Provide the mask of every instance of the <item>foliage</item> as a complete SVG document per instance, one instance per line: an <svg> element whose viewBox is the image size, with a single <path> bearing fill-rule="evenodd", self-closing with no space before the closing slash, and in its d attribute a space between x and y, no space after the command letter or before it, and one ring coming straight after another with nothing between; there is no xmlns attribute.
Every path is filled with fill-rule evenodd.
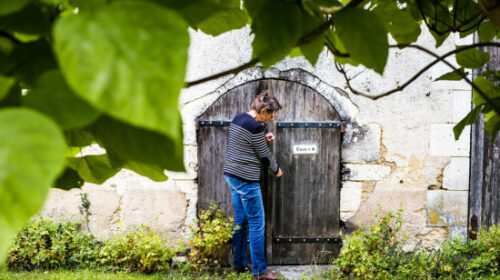
<svg viewBox="0 0 500 280"><path fill-rule="evenodd" d="M459 239L448 240L439 251L435 249L419 248L420 243L411 251L402 250L405 243L404 238L398 238L398 233L402 224L401 211L395 215L390 212L385 216L380 218L379 223L371 226L369 232L364 229L358 230L345 238L345 244L339 256L334 262L339 268L332 270L328 277L332 279L472 279L493 279L500 275L500 226L492 226L489 231L483 229L477 240L470 240L466 242Z"/></svg>
<svg viewBox="0 0 500 280"><path fill-rule="evenodd" d="M227 264L225 257L230 249L229 242L234 232L233 226L234 218L229 218L225 217L221 210L213 203L208 210L202 210L197 221L198 225L196 226L190 226L191 234L188 244L191 250L188 256L190 261L194 268L199 269L203 269L216 266L223 264Z"/></svg>
<svg viewBox="0 0 500 280"><path fill-rule="evenodd" d="M116 235L110 240L105 242L99 254L99 263L104 266L117 270L146 272L148 273L169 270L172 258L177 252L167 246L167 240L151 230L149 227L141 226L135 230L127 233L120 233Z"/></svg>
<svg viewBox="0 0 500 280"><path fill-rule="evenodd" d="M8 268L12 270L27 270L44 269L71 268L79 266L92 267L96 267L100 249L100 242L91 235L80 232L80 225L71 222L59 223L55 223L49 220L41 219L32 222L24 227L18 234L14 244L11 248L8 260Z"/></svg>
<svg viewBox="0 0 500 280"><path fill-rule="evenodd" d="M421 23L426 24L439 47L450 34L457 33L462 37L477 31L483 43L470 46L457 46L453 53L463 70L451 69L453 73L439 79L465 79L465 69L485 67L490 57L478 47L490 46L499 47L500 43L487 43L498 37L498 7L485 7L484 1L464 0L459 1L443 0L303 0L299 1L283 0L199 0L187 1L159 0L89 0L2 0L0 4L0 208L0 262L4 258L11 239L15 233L42 205L50 185L67 189L81 186L84 181L102 183L122 168L128 168L157 181L166 180L164 169L179 171L184 170L181 120L177 104L181 88L196 83L185 83L189 43L188 27L216 36L250 23L253 35L253 64L260 62L267 68L292 53L302 54L314 65L324 46L334 55L337 68L343 70L346 64L361 65L383 74L390 48L411 48L421 34ZM497 72L486 71L474 81L474 100L477 108L455 127L455 137L459 136L465 126L475 122L481 113L485 115L485 128L495 137L500 128L500 89L494 84L498 79ZM79 157L75 151L95 143L106 150L102 155ZM398 44L389 45L389 34Z"/></svg>
<svg viewBox="0 0 500 280"><path fill-rule="evenodd" d="M18 235L15 242L10 251L7 265L10 270L19 271L45 269L97 268L106 270L150 273L168 270L171 265L172 257L178 253L186 250L186 246L183 241L179 241L179 245L173 249L169 247L166 239L145 226L141 226L127 233L120 232L108 240L100 241L90 234L82 231L80 224L70 222L56 223L42 218L27 224Z"/></svg>

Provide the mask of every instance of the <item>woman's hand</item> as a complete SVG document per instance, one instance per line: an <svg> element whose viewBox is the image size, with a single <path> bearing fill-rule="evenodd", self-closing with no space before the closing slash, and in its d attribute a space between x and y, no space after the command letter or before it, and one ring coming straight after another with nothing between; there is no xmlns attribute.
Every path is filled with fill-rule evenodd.
<svg viewBox="0 0 500 280"><path fill-rule="evenodd" d="M277 174L276 173L276 178L278 178L282 176L282 171L280 167Z"/></svg>
<svg viewBox="0 0 500 280"><path fill-rule="evenodd" d="M266 142L268 142L268 143L274 140L275 138L272 132L270 132L265 135Z"/></svg>

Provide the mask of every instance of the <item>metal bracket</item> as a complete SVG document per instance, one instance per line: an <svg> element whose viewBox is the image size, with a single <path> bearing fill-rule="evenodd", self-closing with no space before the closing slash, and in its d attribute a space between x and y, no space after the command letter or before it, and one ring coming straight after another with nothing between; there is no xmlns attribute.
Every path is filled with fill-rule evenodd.
<svg viewBox="0 0 500 280"><path fill-rule="evenodd" d="M277 122L276 124L277 128L340 128L342 133L345 132L345 126L346 126L345 122ZM197 123L197 128L202 127L223 127L230 126L231 122L230 121L212 120L199 120Z"/></svg>
<svg viewBox="0 0 500 280"><path fill-rule="evenodd" d="M296 238L298 237L293 238L279 237L277 238L273 238L273 243L324 243L341 243L342 241L343 240L339 237L323 238L312 238L308 237Z"/></svg>
<svg viewBox="0 0 500 280"><path fill-rule="evenodd" d="M278 122L277 125L278 128L297 128L295 127L302 128L340 128L345 127L345 123L343 122Z"/></svg>
<svg viewBox="0 0 500 280"><path fill-rule="evenodd" d="M198 123L199 127L207 127L212 126L219 127L230 126L231 121L224 121L214 120L216 121L208 120L199 120Z"/></svg>

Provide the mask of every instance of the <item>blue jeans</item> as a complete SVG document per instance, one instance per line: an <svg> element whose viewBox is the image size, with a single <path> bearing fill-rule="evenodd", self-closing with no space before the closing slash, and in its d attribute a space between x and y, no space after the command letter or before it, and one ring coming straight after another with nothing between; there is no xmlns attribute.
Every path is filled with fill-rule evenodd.
<svg viewBox="0 0 500 280"><path fill-rule="evenodd" d="M235 215L234 225L239 227L233 235L232 245L233 249L233 264L234 268L244 268L248 265L247 258L247 237L249 233L250 247L250 251L252 263L252 274L257 275L267 272L267 263L265 257L265 251L264 247L265 237L265 217L260 186L258 182L247 182L230 176L224 175L225 179L231 191ZM248 225L249 231L246 230Z"/></svg>

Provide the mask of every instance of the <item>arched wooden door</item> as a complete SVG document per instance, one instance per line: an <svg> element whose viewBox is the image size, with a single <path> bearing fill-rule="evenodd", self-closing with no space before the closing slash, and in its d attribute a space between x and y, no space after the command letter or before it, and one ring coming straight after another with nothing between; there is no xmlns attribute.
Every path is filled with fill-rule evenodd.
<svg viewBox="0 0 500 280"><path fill-rule="evenodd" d="M326 263L337 255L341 241L338 237L339 228L340 172L341 120L334 108L325 98L310 88L294 82L279 80L259 80L245 84L233 89L219 98L198 119L198 151L199 161L198 184L198 209L207 209L213 201L228 215L233 215L230 192L223 178L223 169L229 123L236 114L250 110L250 105L256 93L264 89L270 89L284 107L276 122L267 124L268 130L273 132L277 138L270 147L283 171L283 178L277 179L265 169L260 180L266 211L266 248L268 264L299 264Z"/></svg>

